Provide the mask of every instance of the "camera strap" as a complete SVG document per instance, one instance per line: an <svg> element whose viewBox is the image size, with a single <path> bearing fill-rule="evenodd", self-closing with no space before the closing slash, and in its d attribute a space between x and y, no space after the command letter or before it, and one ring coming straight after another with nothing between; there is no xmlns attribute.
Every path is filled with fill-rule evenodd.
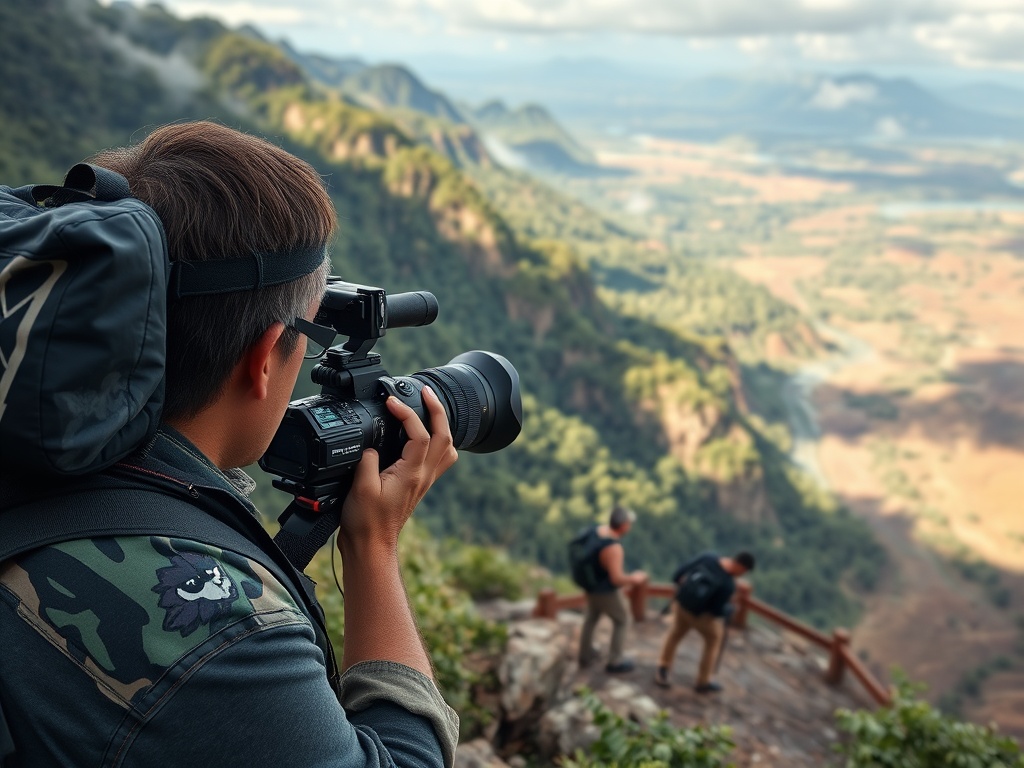
<svg viewBox="0 0 1024 768"><path fill-rule="evenodd" d="M279 518L281 528L273 540L295 567L302 572L316 554L330 539L339 526L342 504L348 488L327 499L316 500L298 496L290 503Z"/></svg>

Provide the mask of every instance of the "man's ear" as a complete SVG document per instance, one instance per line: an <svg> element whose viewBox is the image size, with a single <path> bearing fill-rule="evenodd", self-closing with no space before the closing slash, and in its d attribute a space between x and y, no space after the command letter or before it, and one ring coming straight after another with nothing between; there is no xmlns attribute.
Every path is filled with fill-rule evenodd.
<svg viewBox="0 0 1024 768"><path fill-rule="evenodd" d="M267 329L244 355L239 367L239 373L246 377L243 386L252 393L255 399L261 400L267 397L269 389L269 383L273 368L273 356L277 345L285 329L284 323L276 322Z"/></svg>

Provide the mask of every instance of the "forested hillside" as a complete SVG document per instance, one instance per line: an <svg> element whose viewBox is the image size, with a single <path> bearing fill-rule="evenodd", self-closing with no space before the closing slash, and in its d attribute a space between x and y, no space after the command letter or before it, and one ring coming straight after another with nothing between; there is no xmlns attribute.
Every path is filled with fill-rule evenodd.
<svg viewBox="0 0 1024 768"><path fill-rule="evenodd" d="M853 619L856 591L871 584L881 557L864 526L820 494L802 486L779 445L767 438L762 421L745 408L738 362L721 338L690 333L605 303L594 279L594 255L565 243L555 226L541 239L511 225L474 182L448 159L380 114L361 109L313 78L280 47L207 20L181 22L157 7L100 6L91 0L12 0L0 7L3 52L0 73L7 84L0 98L0 183L53 182L60 170L96 149L138 138L159 121L203 116L269 136L314 164L326 178L340 214L341 231L331 253L337 274L397 291L423 288L436 294L442 312L433 327L391 331L376 347L395 374L444 363L465 349L490 349L509 357L521 374L526 401L525 432L510 449L488 456L466 456L432 491L419 517L435 536L505 546L514 554L562 570L566 541L574 530L622 502L641 515L628 546L629 562L664 580L679 560L707 547L756 549L760 558L758 593L782 607L822 624ZM53 39L71 42L78 54L53 55ZM753 311L742 322L754 327L770 320ZM283 503L263 490L265 509Z"/></svg>

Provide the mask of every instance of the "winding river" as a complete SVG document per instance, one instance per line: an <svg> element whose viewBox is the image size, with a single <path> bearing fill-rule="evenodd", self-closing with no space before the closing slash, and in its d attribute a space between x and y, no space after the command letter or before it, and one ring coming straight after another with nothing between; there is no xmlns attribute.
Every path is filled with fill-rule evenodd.
<svg viewBox="0 0 1024 768"><path fill-rule="evenodd" d="M834 344L836 351L826 357L801 366L783 384L782 395L792 439L790 457L796 465L808 472L818 483L827 488L830 484L821 469L818 457L818 444L821 432L813 402L813 390L846 367L872 360L876 354L875 350L866 342L828 324L817 322L814 327L819 336Z"/></svg>

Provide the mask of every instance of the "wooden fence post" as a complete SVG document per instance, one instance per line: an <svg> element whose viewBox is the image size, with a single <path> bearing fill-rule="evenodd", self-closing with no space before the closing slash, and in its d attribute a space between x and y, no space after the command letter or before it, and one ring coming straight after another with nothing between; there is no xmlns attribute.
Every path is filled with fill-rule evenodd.
<svg viewBox="0 0 1024 768"><path fill-rule="evenodd" d="M744 631L747 627L749 607L749 600L753 591L753 587L749 582L743 581L738 581L736 585L737 602L735 612L730 622L731 627Z"/></svg>
<svg viewBox="0 0 1024 768"><path fill-rule="evenodd" d="M828 668L825 677L826 682L832 685L837 685L841 683L844 675L845 668L844 651L844 647L850 644L850 635L848 631L842 628L838 628L834 630L830 651L830 655Z"/></svg>
<svg viewBox="0 0 1024 768"><path fill-rule="evenodd" d="M634 584L631 588L630 597L631 611L634 621L639 622L645 620L646 610L646 604L649 584L649 580L646 576L640 584Z"/></svg>
<svg viewBox="0 0 1024 768"><path fill-rule="evenodd" d="M557 615L557 594L553 589L547 588L541 590L538 595L537 603L533 613L534 617L540 618L555 619Z"/></svg>

